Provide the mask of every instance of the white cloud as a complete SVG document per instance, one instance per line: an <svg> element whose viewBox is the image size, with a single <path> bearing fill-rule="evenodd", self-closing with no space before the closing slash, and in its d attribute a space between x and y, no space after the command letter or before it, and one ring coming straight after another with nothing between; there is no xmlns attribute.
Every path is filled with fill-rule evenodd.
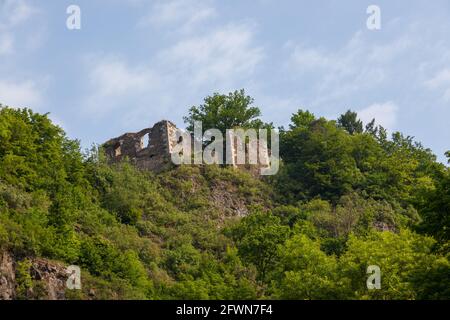
<svg viewBox="0 0 450 320"><path fill-rule="evenodd" d="M224 85L232 83L234 80L251 75L257 65L260 63L264 56L262 48L254 45L253 40L254 33L251 26L242 24L240 25L230 24L222 28L214 30L207 34L183 39L173 46L168 49L162 51L159 55L162 65L189 79L189 83L196 85L216 83Z"/></svg>
<svg viewBox="0 0 450 320"><path fill-rule="evenodd" d="M148 111L152 108L152 117L159 118L169 117L173 119L174 114L180 115L190 103L198 102L198 97L217 91L226 91L247 86L247 81L251 81L254 70L263 57L263 49L254 45L254 32L251 26L242 24L238 25L232 24L223 27L214 29L201 35L182 35L180 39L170 46L157 52L147 60L137 64L118 57L97 55L86 59L88 78L88 95L79 103L84 106L84 110L94 121L107 115L113 110L115 115L121 119L120 125L124 126L139 123L149 118Z"/></svg>
<svg viewBox="0 0 450 320"><path fill-rule="evenodd" d="M171 43L150 55L147 61L136 63L116 57L95 56L87 60L88 72L88 94L81 103L86 111L93 119L105 116L111 111L120 116L123 124L133 122L137 123L148 117L147 113L150 106L156 107L151 116L166 116L194 101L198 101L198 97L217 91L225 91L243 87L251 80L256 68L264 58L264 49L255 43L255 25L248 23L231 23L223 25L210 25L206 28L206 21L218 22L212 19L218 15L213 0L164 0L152 5L149 14L138 23L138 27L150 27L163 28ZM146 3L136 0L131 3L145 9ZM134 105L125 111L124 106ZM180 97L184 102L180 104Z"/></svg>
<svg viewBox="0 0 450 320"><path fill-rule="evenodd" d="M14 107L34 107L40 103L42 99L40 92L37 87L36 83L32 81L28 81L20 83L8 82L0 80L0 103Z"/></svg>
<svg viewBox="0 0 450 320"><path fill-rule="evenodd" d="M426 82L426 85L433 89L450 84L450 69L444 69L439 72L431 79Z"/></svg>
<svg viewBox="0 0 450 320"><path fill-rule="evenodd" d="M433 90L442 90L444 91L442 96L443 98L446 102L450 102L450 68L449 68L441 70L437 73L430 79L426 81L425 82L426 87Z"/></svg>
<svg viewBox="0 0 450 320"><path fill-rule="evenodd" d="M289 49L293 49L288 60L288 68L293 68L296 72L317 71L314 69L326 69L324 70L316 70L319 71L338 72L342 73L347 72L353 72L355 68L353 63L355 58L362 54L364 49L364 45L362 40L361 31L354 34L352 38L340 48L333 50L330 49L326 50L320 49L322 48L309 47L305 45L294 45L290 42L286 47Z"/></svg>
<svg viewBox="0 0 450 320"><path fill-rule="evenodd" d="M15 29L21 25L27 22L38 10L31 6L25 1L23 0L5 0L0 2L0 55L5 55L14 53L14 43L20 41L16 41L14 34Z"/></svg>
<svg viewBox="0 0 450 320"><path fill-rule="evenodd" d="M33 14L37 12L35 8L29 5L26 1L22 0L6 0L0 3L0 29L7 29L12 28L28 20Z"/></svg>
<svg viewBox="0 0 450 320"><path fill-rule="evenodd" d="M124 60L118 57L106 56L98 56L88 59L88 82L90 89L90 93L85 101L86 109L91 113L100 114L115 109L122 103L129 99L143 95L147 95L153 88L158 87L158 79L151 69L145 66L133 67L129 66Z"/></svg>
<svg viewBox="0 0 450 320"><path fill-rule="evenodd" d="M89 77L91 83L96 89L96 94L103 96L119 96L128 93L142 91L152 83L151 74L146 69L132 69L119 59L115 58L108 58L99 62L99 64L95 65L90 74Z"/></svg>
<svg viewBox="0 0 450 320"><path fill-rule="evenodd" d="M68 127L65 122L61 120L58 116L52 113L49 113L48 116L52 123L64 129L66 132L67 134L67 129Z"/></svg>
<svg viewBox="0 0 450 320"><path fill-rule="evenodd" d="M392 42L387 43L387 44L368 46L368 61L379 63L386 63L391 62L395 59L399 57L404 53L414 46L414 41L408 35L404 35Z"/></svg>
<svg viewBox="0 0 450 320"><path fill-rule="evenodd" d="M2 55L11 54L13 51L13 37L8 33L1 33L0 31L0 56Z"/></svg>
<svg viewBox="0 0 450 320"><path fill-rule="evenodd" d="M18 71L16 65L20 65L19 58L14 54L19 51L22 53L31 51L38 44L37 31L41 29L41 26L35 27L28 29L26 33L21 30L22 27L29 27L31 19L40 11L32 6L25 0L0 0L0 69L4 75L8 74L8 80L5 76L0 81L0 103L6 105L13 107L29 107L38 110L42 105L43 98L42 94L51 79L47 76L41 76L38 80L31 76L27 72L27 80L19 80L24 76L17 74L13 70ZM21 44L23 52L14 46Z"/></svg>
<svg viewBox="0 0 450 320"><path fill-rule="evenodd" d="M415 119L422 110L432 110L425 117L429 119L442 110L439 106L446 105L450 100L450 59L448 35L448 19L432 21L429 19L409 21L403 17L395 23L386 23L382 33L360 31L355 33L346 43L329 46L333 43L314 46L303 43L288 42L285 48L289 55L284 70L291 83L299 82L302 90L295 97L306 96L305 106L317 112L336 114L338 109L342 111L346 108L356 105L369 106L361 111L367 123L373 116L384 126L392 130L395 125L403 129L411 124L398 124L399 108L392 103L370 105L372 101L384 101L395 98L399 106L408 105L412 107L402 110L402 119ZM427 94L425 88L437 94L441 101Z"/></svg>
<svg viewBox="0 0 450 320"><path fill-rule="evenodd" d="M394 41L384 46L375 46L365 39L363 33L360 31L354 34L343 46L334 50L330 49L325 50L320 48L310 47L303 45L295 45L289 44L285 47L291 51L290 55L285 66L286 72L292 76L302 79L308 78L308 82L316 97L310 105L319 105L342 99L360 90L371 88L380 84L385 80L389 72L385 62L392 59L403 52L407 48L406 39L401 46Z"/></svg>
<svg viewBox="0 0 450 320"><path fill-rule="evenodd" d="M318 69L328 68L332 68L333 64L331 58L322 52L315 48L309 48L302 46L296 46L290 58L290 64L295 66L298 70L303 71Z"/></svg>
<svg viewBox="0 0 450 320"><path fill-rule="evenodd" d="M396 124L398 107L395 103L390 101L383 103L376 103L369 106L357 112L360 119L366 124L370 122L371 120L375 118L377 124L381 124L385 129L393 130Z"/></svg>
<svg viewBox="0 0 450 320"><path fill-rule="evenodd" d="M201 23L217 15L215 8L211 6L211 1L191 0L166 0L157 2L151 9L151 12L140 20L139 25L142 26L152 25L160 27L174 27L180 31L187 32L191 31Z"/></svg>

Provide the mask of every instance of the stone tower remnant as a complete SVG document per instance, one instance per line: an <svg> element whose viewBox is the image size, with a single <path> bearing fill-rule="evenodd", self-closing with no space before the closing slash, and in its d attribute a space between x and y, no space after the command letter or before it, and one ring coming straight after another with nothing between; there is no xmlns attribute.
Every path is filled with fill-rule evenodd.
<svg viewBox="0 0 450 320"><path fill-rule="evenodd" d="M121 161L126 157L140 169L158 172L162 170L171 164L171 153L174 147L177 143L176 138L176 125L169 121L164 120L157 123L151 128L146 128L136 133L126 133L116 138L112 139L103 144L108 159L112 162L117 162Z"/></svg>

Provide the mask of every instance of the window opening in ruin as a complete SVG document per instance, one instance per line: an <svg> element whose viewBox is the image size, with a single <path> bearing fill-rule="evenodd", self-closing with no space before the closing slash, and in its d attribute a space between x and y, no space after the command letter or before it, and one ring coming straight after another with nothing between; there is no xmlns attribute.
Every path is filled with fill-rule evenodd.
<svg viewBox="0 0 450 320"><path fill-rule="evenodd" d="M119 145L115 147L115 155L116 157L121 155L121 146Z"/></svg>
<svg viewBox="0 0 450 320"><path fill-rule="evenodd" d="M145 134L141 139L141 149L143 149L149 147L150 143L150 139L149 134Z"/></svg>

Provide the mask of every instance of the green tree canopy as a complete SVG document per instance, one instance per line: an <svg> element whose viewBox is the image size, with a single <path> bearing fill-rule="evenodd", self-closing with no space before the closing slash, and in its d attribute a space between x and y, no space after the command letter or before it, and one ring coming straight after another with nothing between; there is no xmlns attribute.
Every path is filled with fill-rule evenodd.
<svg viewBox="0 0 450 320"><path fill-rule="evenodd" d="M343 128L348 132L351 134L360 133L364 132L363 131L363 125L362 121L358 119L357 113L350 110L349 109L346 113L341 115L338 119L337 123L339 127Z"/></svg>
<svg viewBox="0 0 450 320"><path fill-rule="evenodd" d="M250 263L255 265L260 274L261 279L265 279L266 274L275 263L277 255L277 246L285 241L288 236L289 228L280 224L280 219L269 213L253 213L243 219L235 228L231 229L231 236L238 244L238 251L244 262Z"/></svg>
<svg viewBox="0 0 450 320"><path fill-rule="evenodd" d="M189 110L188 116L183 117L189 131L193 131L195 121L201 121L204 130L215 128L220 130L224 135L227 129L240 128L261 128L271 126L264 123L259 119L261 112L259 108L253 105L254 99L247 95L243 89L241 90L232 92L227 95L216 93L204 99L204 103L198 106L192 106Z"/></svg>

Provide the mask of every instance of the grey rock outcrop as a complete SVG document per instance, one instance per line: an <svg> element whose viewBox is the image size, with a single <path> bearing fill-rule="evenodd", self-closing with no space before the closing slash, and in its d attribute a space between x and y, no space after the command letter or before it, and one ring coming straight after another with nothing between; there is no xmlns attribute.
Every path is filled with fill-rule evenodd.
<svg viewBox="0 0 450 320"><path fill-rule="evenodd" d="M6 252L0 252L0 300L10 300L15 298L15 273L14 262L12 256Z"/></svg>
<svg viewBox="0 0 450 320"><path fill-rule="evenodd" d="M66 272L66 268L63 264L40 258L31 259L30 275L33 282L33 287L26 292L27 299L61 300L65 299L66 282L68 277ZM16 272L17 262L11 254L5 251L6 252L0 252L0 300L12 300L17 298L17 293L16 289L18 284L16 277Z"/></svg>

